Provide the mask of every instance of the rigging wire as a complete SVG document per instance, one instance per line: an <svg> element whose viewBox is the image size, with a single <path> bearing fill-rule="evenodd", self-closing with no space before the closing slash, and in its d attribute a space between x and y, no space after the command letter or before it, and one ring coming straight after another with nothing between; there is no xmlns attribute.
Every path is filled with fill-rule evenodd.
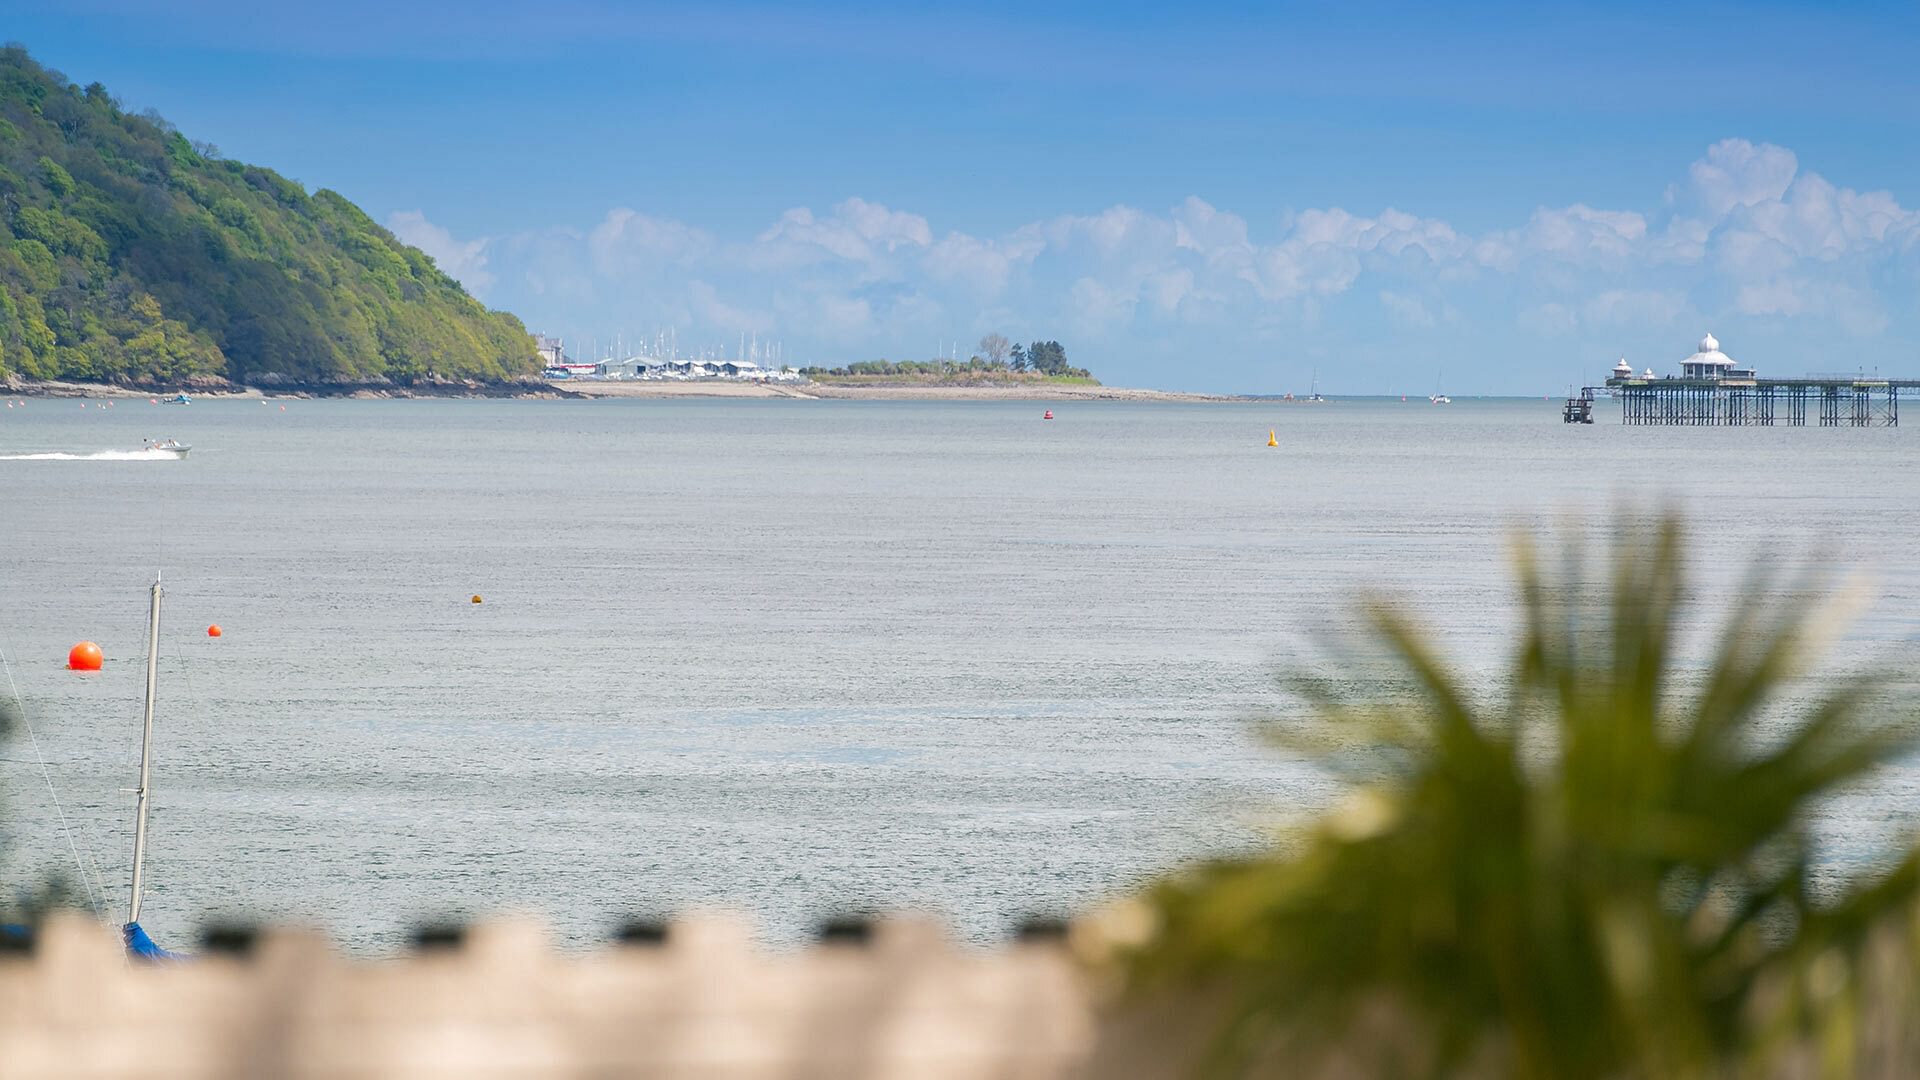
<svg viewBox="0 0 1920 1080"><path fill-rule="evenodd" d="M17 709L29 735L30 743L57 815L61 828L80 873L82 884L87 893L89 904L96 917L103 917L103 910L94 882L88 879L89 865L82 858L46 761L41 752L36 732L29 717L6 654L13 652L12 643L9 636L6 653L0 653L0 668L5 670L9 687ZM93 868L94 876L98 877L97 863ZM104 882L100 881L100 892L104 892Z"/></svg>

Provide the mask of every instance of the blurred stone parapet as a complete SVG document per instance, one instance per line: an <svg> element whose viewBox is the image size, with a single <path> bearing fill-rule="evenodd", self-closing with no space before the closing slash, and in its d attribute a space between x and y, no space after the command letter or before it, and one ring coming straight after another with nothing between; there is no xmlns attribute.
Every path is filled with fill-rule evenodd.
<svg viewBox="0 0 1920 1080"><path fill-rule="evenodd" d="M1028 935L992 950L955 946L934 923L902 919L838 929L810 947L786 952L756 949L748 923L721 915L693 915L664 926L640 927L597 951L556 952L538 922L499 920L430 936L408 956L382 960L344 958L321 936L301 931L219 932L191 961L154 964L127 960L114 931L78 915L60 915L43 924L30 948L0 956L0 1071L7 1077L117 1078L634 1077L726 1080L768 1077L1061 1078L1082 1076L1095 1036L1091 993L1057 935Z"/></svg>

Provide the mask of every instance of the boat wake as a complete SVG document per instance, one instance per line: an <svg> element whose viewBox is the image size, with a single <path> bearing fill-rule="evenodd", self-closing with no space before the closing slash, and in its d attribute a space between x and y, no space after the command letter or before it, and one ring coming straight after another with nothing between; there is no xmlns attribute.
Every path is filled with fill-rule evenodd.
<svg viewBox="0 0 1920 1080"><path fill-rule="evenodd" d="M179 454L157 449L106 451L79 454L60 452L21 454L0 454L0 461L53 460L72 461L170 461L179 459Z"/></svg>

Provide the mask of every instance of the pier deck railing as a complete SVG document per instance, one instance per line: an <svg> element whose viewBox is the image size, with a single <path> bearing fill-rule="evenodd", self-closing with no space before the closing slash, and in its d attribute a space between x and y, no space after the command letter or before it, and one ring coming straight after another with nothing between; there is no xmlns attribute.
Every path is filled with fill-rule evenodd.
<svg viewBox="0 0 1920 1080"><path fill-rule="evenodd" d="M1897 426L1900 394L1920 390L1920 380L1856 377L1828 378L1811 376L1802 378L1733 380L1612 378L1604 386L1621 405L1621 423L1631 425L1890 427ZM1583 388L1582 396L1590 399L1598 387ZM1573 422L1571 400L1568 421Z"/></svg>

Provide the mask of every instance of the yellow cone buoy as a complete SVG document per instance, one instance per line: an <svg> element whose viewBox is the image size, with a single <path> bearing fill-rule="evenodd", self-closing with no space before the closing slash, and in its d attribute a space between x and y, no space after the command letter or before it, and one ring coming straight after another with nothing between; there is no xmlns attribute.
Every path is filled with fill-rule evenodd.
<svg viewBox="0 0 1920 1080"><path fill-rule="evenodd" d="M1277 428L1270 431L1268 446L1271 447L1276 447L1278 446L1276 434L1277 434Z"/></svg>
<svg viewBox="0 0 1920 1080"><path fill-rule="evenodd" d="M483 602L483 598L478 594L474 594L471 598L471 604L480 604Z"/></svg>

